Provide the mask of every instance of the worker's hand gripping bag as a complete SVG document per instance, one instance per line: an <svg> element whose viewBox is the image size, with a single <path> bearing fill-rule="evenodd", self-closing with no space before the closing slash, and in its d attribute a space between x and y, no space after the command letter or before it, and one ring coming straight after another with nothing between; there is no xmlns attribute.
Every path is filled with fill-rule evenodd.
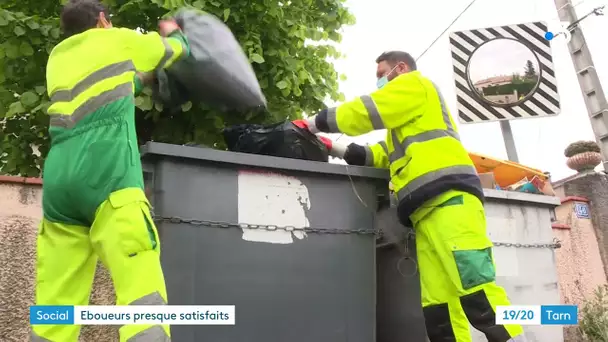
<svg viewBox="0 0 608 342"><path fill-rule="evenodd" d="M230 151L289 158L316 161L327 162L329 153L327 147L312 133L307 130L299 128L290 121L269 125L264 125L246 124L231 126L224 129L223 134L227 146Z"/></svg>
<svg viewBox="0 0 608 342"><path fill-rule="evenodd" d="M190 56L179 60L166 70L157 72L157 80L154 93L155 99L169 107L176 107L190 100L195 103L200 102L222 109L248 109L266 106L266 101L253 70L241 47L229 28L220 20L214 16L205 12L187 9L181 9L174 17L189 42L190 48Z"/></svg>

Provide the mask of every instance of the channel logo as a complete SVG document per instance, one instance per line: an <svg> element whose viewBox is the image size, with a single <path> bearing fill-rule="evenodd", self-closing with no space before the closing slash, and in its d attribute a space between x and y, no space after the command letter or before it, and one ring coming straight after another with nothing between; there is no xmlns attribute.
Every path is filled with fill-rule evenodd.
<svg viewBox="0 0 608 342"><path fill-rule="evenodd" d="M544 34L545 39L549 41L563 39L566 43L570 42L571 38L571 34L569 29L570 23L566 21L559 22L549 23L548 31Z"/></svg>

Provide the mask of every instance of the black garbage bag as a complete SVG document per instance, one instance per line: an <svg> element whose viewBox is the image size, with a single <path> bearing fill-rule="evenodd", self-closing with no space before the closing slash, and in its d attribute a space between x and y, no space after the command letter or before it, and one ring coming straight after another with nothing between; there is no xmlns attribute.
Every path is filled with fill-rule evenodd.
<svg viewBox="0 0 608 342"><path fill-rule="evenodd" d="M224 129L223 133L226 144L230 151L266 155L280 157L326 162L328 161L329 152L327 148L315 135L304 129L299 128L291 122L283 122L270 125L264 125L246 124L231 126Z"/></svg>
<svg viewBox="0 0 608 342"><path fill-rule="evenodd" d="M159 101L168 107L174 108L190 100L195 103L202 102L223 109L247 109L266 106L266 100L262 92L254 72L243 50L231 31L221 20L210 14L200 11L189 9L181 9L175 14L174 18L189 41L190 47L190 56L180 60L164 71L158 71L154 92L155 100Z"/></svg>

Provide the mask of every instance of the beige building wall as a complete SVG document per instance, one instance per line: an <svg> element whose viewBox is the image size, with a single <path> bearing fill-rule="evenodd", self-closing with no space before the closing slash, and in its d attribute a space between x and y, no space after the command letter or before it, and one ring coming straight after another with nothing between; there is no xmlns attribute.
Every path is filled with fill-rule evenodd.
<svg viewBox="0 0 608 342"><path fill-rule="evenodd" d="M0 342L24 342L29 341L29 306L34 305L35 287L35 249L37 229L41 216L41 181L37 179L29 179L14 177L0 176ZM109 305L114 303L114 295L109 276L103 267L98 267L92 297L91 304ZM115 327L90 326L83 328L80 341L91 342L102 341L106 342L118 341L117 331Z"/></svg>
<svg viewBox="0 0 608 342"><path fill-rule="evenodd" d="M556 257L561 299L562 303L580 305L601 285L606 284L606 276L595 231L590 218L578 218L575 211L576 203L587 204L588 199L580 197L567 197L562 200L562 205L556 208L556 215L557 223L553 225L554 236L561 241L562 247L556 250Z"/></svg>

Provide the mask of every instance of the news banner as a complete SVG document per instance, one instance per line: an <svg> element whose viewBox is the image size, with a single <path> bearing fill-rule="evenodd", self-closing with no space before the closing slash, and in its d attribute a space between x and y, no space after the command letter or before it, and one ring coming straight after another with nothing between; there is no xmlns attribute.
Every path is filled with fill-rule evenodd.
<svg viewBox="0 0 608 342"><path fill-rule="evenodd" d="M160 306L156 305L140 306L30 306L30 324L81 325L121 325L138 324L153 325L158 324L181 325L235 325L235 306L186 306L166 305Z"/></svg>
<svg viewBox="0 0 608 342"><path fill-rule="evenodd" d="M157 324L179 325L235 325L235 306L231 305L219 306L177 306L173 305L153 306L30 306L30 324L98 325ZM498 306L496 310L496 323L503 325L513 324L526 325L578 325L578 309L576 305L513 305L511 306Z"/></svg>

